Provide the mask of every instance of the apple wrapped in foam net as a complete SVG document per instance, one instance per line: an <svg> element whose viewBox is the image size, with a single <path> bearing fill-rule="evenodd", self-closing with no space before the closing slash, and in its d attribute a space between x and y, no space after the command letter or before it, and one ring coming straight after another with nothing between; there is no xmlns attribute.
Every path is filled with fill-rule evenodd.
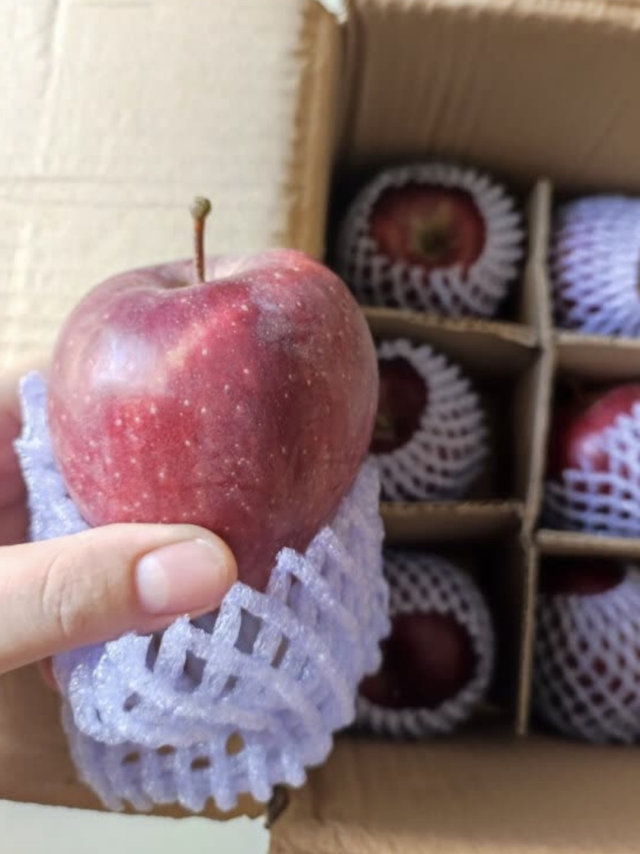
<svg viewBox="0 0 640 854"><path fill-rule="evenodd" d="M385 572L390 588L389 612L392 618L410 614L451 616L458 627L456 646L469 645L468 656L458 649L456 654L440 653L451 660L438 662L436 670L441 671L449 664L455 671L450 676L440 673L448 690L458 682L457 691L443 690L444 684L431 690L433 686L412 686L411 693L415 695L411 707L403 707L394 701L394 707L372 701L372 691L360 692L357 703L357 721L361 728L383 735L399 738L426 738L449 733L470 718L487 693L494 665L494 635L491 617L482 593L471 578L448 560L433 554L395 550L386 551ZM429 708L416 706L420 694L430 698ZM460 660L469 657L469 670ZM417 667L413 680L422 678ZM433 704L438 691L442 696ZM430 654L437 654L439 650L435 649Z"/></svg>
<svg viewBox="0 0 640 854"><path fill-rule="evenodd" d="M376 453L376 440L374 435L373 455L379 465L383 498L392 501L419 500L442 500L462 497L480 473L488 452L485 418L477 395L468 379L462 375L459 367L427 345L415 346L405 339L382 341L377 349L381 375L384 379L384 362L395 360L405 360L422 380L426 389L425 404L418 418L417 428L411 437L398 447Z"/></svg>
<svg viewBox="0 0 640 854"><path fill-rule="evenodd" d="M547 480L545 487L544 510L544 521L548 526L563 529L631 537L639 535L640 527L640 403L633 403L628 411L618 414L613 424L603 429L599 437L600 457L607 461L604 471L586 458L581 468L565 468L556 476Z"/></svg>
<svg viewBox="0 0 640 854"><path fill-rule="evenodd" d="M513 200L501 185L488 176L472 169L444 163L430 162L397 167L382 171L360 191L350 206L339 232L336 250L336 268L362 304L406 308L452 316L495 316L518 273L523 254L523 232L521 218ZM443 192L442 201L423 203L414 188ZM392 192L408 189L415 198L401 199L390 206ZM392 227L396 235L387 247L382 235ZM376 236L376 218L384 219ZM389 210L379 211L379 205L385 205ZM414 234L399 234L408 230Z"/></svg>
<svg viewBox="0 0 640 854"><path fill-rule="evenodd" d="M638 258L640 254L640 200L621 196L594 196L577 200L561 207L556 216L551 248L551 268L555 317L559 326L591 334L640 337L640 295L638 289Z"/></svg>
<svg viewBox="0 0 640 854"><path fill-rule="evenodd" d="M580 591L542 592L539 598L533 684L533 707L540 718L565 735L596 743L633 743L640 739L640 574L635 567L627 566L608 589L586 595ZM601 575L609 570L606 565L595 569Z"/></svg>
<svg viewBox="0 0 640 854"><path fill-rule="evenodd" d="M222 809L231 809L242 792L266 802L276 784L302 785L307 767L323 762L331 749L333 733L354 720L356 687L364 675L377 669L380 660L379 643L388 631L387 592L381 565L382 526L378 511L379 479L374 465L366 463L333 520L315 536L303 555L287 548L280 552L264 594L236 582L217 613L197 620L180 619L164 632L145 636L129 634L114 641L56 656L54 670L64 698L63 719L74 760L81 776L110 808L120 809L126 801L141 810L176 801L192 811L200 811L209 797ZM29 491L32 539L43 539L81 531L86 525L68 495L52 453L46 418L46 387L40 375L31 374L22 382L23 433L17 445Z"/></svg>

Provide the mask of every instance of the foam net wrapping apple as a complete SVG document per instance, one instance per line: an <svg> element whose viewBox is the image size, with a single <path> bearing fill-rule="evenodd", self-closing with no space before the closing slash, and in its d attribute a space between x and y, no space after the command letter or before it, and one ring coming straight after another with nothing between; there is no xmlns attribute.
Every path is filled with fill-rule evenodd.
<svg viewBox="0 0 640 854"><path fill-rule="evenodd" d="M599 454L592 459L588 455L582 459L580 467L568 467L548 478L545 485L544 510L544 523L555 528L630 537L640 534L640 400L628 406L628 411L619 413L610 426L601 429L598 438Z"/></svg>
<svg viewBox="0 0 640 854"><path fill-rule="evenodd" d="M541 719L565 735L596 743L633 743L640 738L640 576L637 568L628 566L618 582L605 591L585 595L579 592L542 593L539 600L533 690L534 709Z"/></svg>
<svg viewBox="0 0 640 854"><path fill-rule="evenodd" d="M638 258L640 254L640 200L621 196L598 196L583 198L562 206L557 213L552 243L551 266L555 317L559 326L592 334L640 337L640 296L638 290Z"/></svg>
<svg viewBox="0 0 640 854"><path fill-rule="evenodd" d="M377 347L380 381L380 390L377 421L371 451L380 468L383 499L392 501L453 499L463 496L479 474L488 453L485 417L477 394L458 366L426 345L414 345L406 339L384 340Z"/></svg>
<svg viewBox="0 0 640 854"><path fill-rule="evenodd" d="M472 578L449 560L434 554L388 549L385 553L385 574L389 583L392 633L385 645L396 644L396 650L386 649L381 671L362 684L357 703L357 722L359 727L382 735L399 738L426 738L449 733L470 718L488 692L494 666L495 644L492 620L485 598ZM402 629L403 639L396 638L395 620L417 615L418 619L410 630Z"/></svg>
<svg viewBox="0 0 640 854"><path fill-rule="evenodd" d="M64 698L63 719L75 763L82 777L111 809L119 809L128 801L139 811L176 800L191 811L200 811L209 797L223 810L233 807L239 794L247 792L260 801L269 800L274 784L302 785L307 767L322 762L330 751L334 731L350 723L354 717L356 688L365 673L374 671L380 663L379 641L388 632L387 591L381 564L382 527L378 509L379 483L375 465L366 462L331 523L317 533L304 553L284 548L279 554L264 593L238 581L226 596L218 612L192 621L185 617L174 622L166 631L146 636L128 634L112 642L56 656L53 668ZM70 498L54 458L47 426L45 385L40 375L30 374L22 383L24 431L17 445L29 491L32 539L43 539L77 532L87 527Z"/></svg>
<svg viewBox="0 0 640 854"><path fill-rule="evenodd" d="M469 168L434 162L395 167L381 172L362 189L350 206L339 232L336 249L336 267L362 304L415 309L452 316L492 316L496 314L518 272L523 253L523 232L521 218L513 200L501 185L488 176Z"/></svg>

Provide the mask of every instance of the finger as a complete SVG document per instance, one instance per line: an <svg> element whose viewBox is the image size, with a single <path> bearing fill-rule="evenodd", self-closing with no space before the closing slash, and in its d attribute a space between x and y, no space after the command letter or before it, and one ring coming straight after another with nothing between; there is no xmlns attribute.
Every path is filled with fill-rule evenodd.
<svg viewBox="0 0 640 854"><path fill-rule="evenodd" d="M181 614L200 614L215 609L236 578L236 563L226 544L212 533L192 525L155 525L129 524L92 529L73 536L0 548L0 673L65 650L110 639L132 630L150 632L166 626Z"/></svg>

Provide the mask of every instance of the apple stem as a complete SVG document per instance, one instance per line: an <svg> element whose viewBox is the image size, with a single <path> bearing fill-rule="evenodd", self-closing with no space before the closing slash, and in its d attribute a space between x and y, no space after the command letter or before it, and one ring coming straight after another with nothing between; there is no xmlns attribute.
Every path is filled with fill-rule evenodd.
<svg viewBox="0 0 640 854"><path fill-rule="evenodd" d="M196 197L193 202L190 209L194 221L195 255L195 263L197 282L201 284L204 283L205 267L204 244L204 235L205 221L211 209L210 201L206 198L202 197Z"/></svg>

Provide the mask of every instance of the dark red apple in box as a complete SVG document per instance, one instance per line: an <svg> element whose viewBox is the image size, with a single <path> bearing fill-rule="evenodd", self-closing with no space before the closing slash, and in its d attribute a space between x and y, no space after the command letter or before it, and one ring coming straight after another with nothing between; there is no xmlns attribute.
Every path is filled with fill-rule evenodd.
<svg viewBox="0 0 640 854"><path fill-rule="evenodd" d="M410 440L419 428L422 415L428 402L428 391L426 383L415 368L402 356L389 359L380 359L378 364L379 374L379 396L376 422L371 450L373 454L389 453L402 446Z"/></svg>
<svg viewBox="0 0 640 854"><path fill-rule="evenodd" d="M410 183L400 187L392 187L383 191L373 207L370 220L370 231L378 246L379 250L392 260L402 260L419 266L427 272L440 268L459 265L466 271L480 256L485 244L485 227L483 217L470 194L457 188L425 184Z"/></svg>
<svg viewBox="0 0 640 854"><path fill-rule="evenodd" d="M610 462L603 440L605 430L614 425L619 416L631 414L634 404L640 404L640 383L626 383L596 394L592 394L583 399L559 406L554 413L549 446L547 475L553 479L558 478L565 469L578 469L605 472L609 470Z"/></svg>
<svg viewBox="0 0 640 854"><path fill-rule="evenodd" d="M566 735L594 742L637 742L640 737L640 576L636 568L603 559L587 557L549 561L543 567L537 625L533 690L534 707L540 719Z"/></svg>
<svg viewBox="0 0 640 854"><path fill-rule="evenodd" d="M444 614L433 611L426 613L400 613L393 618L390 637L382 643L383 662L380 671L366 678L360 685L360 693L371 702L379 706L392 709L409 708L436 708L459 693L471 680L477 663L471 638L466 628L450 613Z"/></svg>
<svg viewBox="0 0 640 854"><path fill-rule="evenodd" d="M541 591L545 594L552 596L574 595L583 596L594 596L605 592L621 583L624 577L624 567L614 562L596 558L577 559L566 561L559 560L546 562L541 573Z"/></svg>
<svg viewBox="0 0 640 854"><path fill-rule="evenodd" d="M242 581L263 590L277 553L284 545L303 550L320 527L330 519L353 481L366 454L372 434L378 390L376 355L366 322L344 283L324 266L296 250L273 250L246 257L202 258L202 223L208 209L204 204L194 212L197 229L197 263L183 260L113 276L89 293L68 318L57 343L50 375L49 414L54 451L71 496L91 526L120 521L187 522L204 526L225 538L235 553Z"/></svg>

